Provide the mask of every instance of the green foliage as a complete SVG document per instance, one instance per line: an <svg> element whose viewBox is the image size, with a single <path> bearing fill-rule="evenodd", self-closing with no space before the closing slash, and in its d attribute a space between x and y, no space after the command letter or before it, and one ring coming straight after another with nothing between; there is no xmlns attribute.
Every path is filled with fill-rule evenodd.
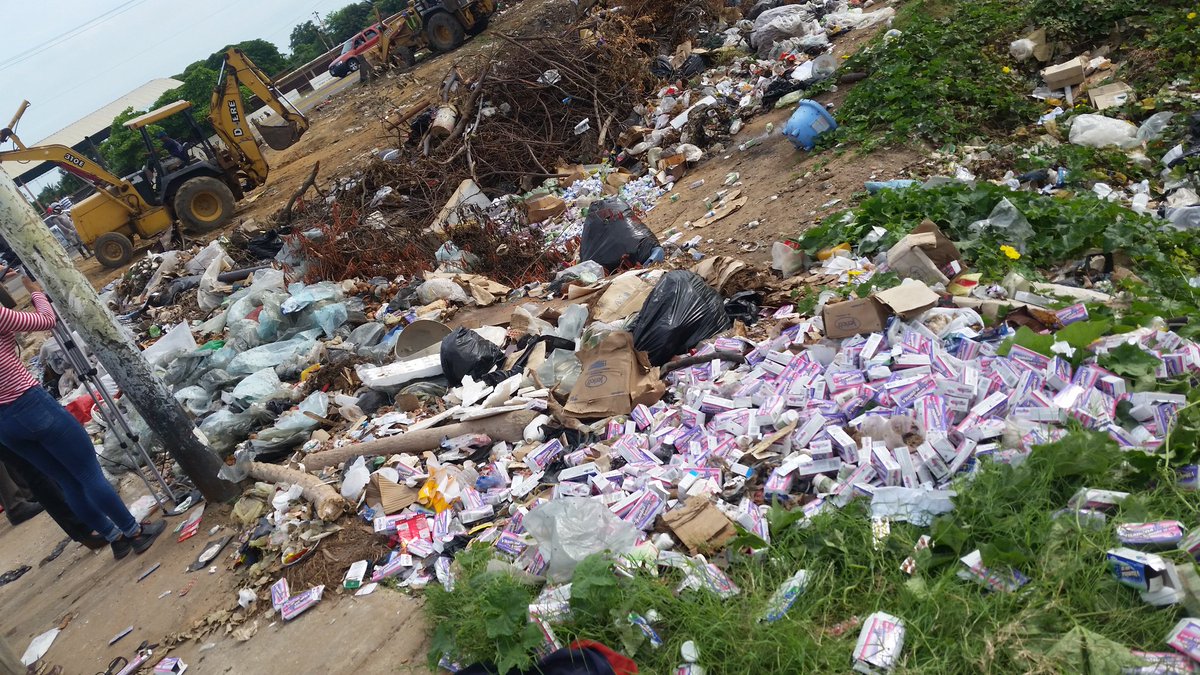
<svg viewBox="0 0 1200 675"><path fill-rule="evenodd" d="M431 643L430 668L434 668L443 654L465 664L480 662L494 663L503 673L515 668L527 668L533 664L533 651L543 642L538 628L527 620L528 605L536 596L536 589L508 574L485 571L493 549L485 546L479 546L459 554L455 563L461 568L455 592L446 592L440 585L431 585L427 592L426 610L436 625Z"/></svg>
<svg viewBox="0 0 1200 675"><path fill-rule="evenodd" d="M1164 13L1188 12L1195 9L1194 0L1059 0L1053 3L1037 2L1028 4L1027 17L1030 24L1046 28L1049 41L1063 41L1069 45L1085 48L1109 42L1115 30L1119 30L1126 40L1140 38L1157 23L1156 17Z"/></svg>
<svg viewBox="0 0 1200 675"><path fill-rule="evenodd" d="M328 38L314 21L309 20L294 27L290 35L289 42L291 53L289 60L289 66L294 68L314 60L331 49L333 43L325 44Z"/></svg>
<svg viewBox="0 0 1200 675"><path fill-rule="evenodd" d="M1137 274L1146 281L1156 301L1158 315L1184 315L1200 301L1188 281L1200 265L1200 232L1164 230L1152 219L1087 193L1068 198L1050 197L981 183L973 187L958 183L926 189L887 190L867 199L852 211L833 215L798 239L799 245L811 253L842 242L861 242L876 225L889 233L878 241L860 247L865 256L887 249L926 218L933 220L961 249L974 271L983 272L987 278L1000 279L1013 267L1028 271L1053 266L1076 258L1092 250L1126 252L1133 260ZM1000 232L986 229L981 236L971 232L970 224L987 218L996 205L1007 197L1029 221L1034 235L1026 242L1011 241ZM1023 245L1027 254L1014 263L1001 252L1001 245Z"/></svg>
<svg viewBox="0 0 1200 675"><path fill-rule="evenodd" d="M242 50L251 61L269 76L275 76L283 73L287 69L288 61L273 43L262 39L252 39L229 45L213 53L203 62L203 66L213 71L218 71L222 65L226 51L231 47L236 47Z"/></svg>
<svg viewBox="0 0 1200 675"><path fill-rule="evenodd" d="M1037 116L1034 108L1026 99L1026 84L1016 77L1002 74L1002 63L993 48L1020 28L1020 14L1012 11L1012 3L993 0L921 0L906 4L895 24L903 33L897 38L882 37L845 63L844 71L866 71L871 75L852 89L838 114L841 137L869 148L877 144L893 144L920 139L938 145L988 133L999 135L1008 134Z"/></svg>
<svg viewBox="0 0 1200 675"><path fill-rule="evenodd" d="M119 176L125 176L141 168L146 160L146 149L141 134L124 126L125 122L138 116L143 112L128 108L114 119L110 129L110 136L98 147L110 171Z"/></svg>

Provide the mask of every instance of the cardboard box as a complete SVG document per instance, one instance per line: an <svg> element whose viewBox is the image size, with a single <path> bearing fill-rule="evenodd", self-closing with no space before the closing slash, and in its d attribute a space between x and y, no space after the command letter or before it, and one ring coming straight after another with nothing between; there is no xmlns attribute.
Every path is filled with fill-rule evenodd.
<svg viewBox="0 0 1200 675"><path fill-rule="evenodd" d="M897 315L906 320L913 318L936 305L940 296L922 282L911 279L907 279L899 286L875 293L873 298Z"/></svg>
<svg viewBox="0 0 1200 675"><path fill-rule="evenodd" d="M828 304L823 308L822 315L826 337L837 339L883 331L891 312L874 298L866 298L846 301L834 304Z"/></svg>
<svg viewBox="0 0 1200 675"><path fill-rule="evenodd" d="M399 512L417 501L418 491L407 486L393 482L377 474L373 474L365 490L365 502L374 509L381 509L385 513L390 515Z"/></svg>
<svg viewBox="0 0 1200 675"><path fill-rule="evenodd" d="M1089 96L1093 107L1099 110L1103 110L1123 105L1134 97L1134 89L1122 81L1088 90Z"/></svg>
<svg viewBox="0 0 1200 675"><path fill-rule="evenodd" d="M688 498L683 506L667 512L661 516L671 530L692 553L718 550L736 536L736 529L732 521L705 496L697 495Z"/></svg>
<svg viewBox="0 0 1200 675"><path fill-rule="evenodd" d="M1042 70L1042 76L1050 90L1063 89L1068 86L1075 86L1083 83L1085 79L1085 70L1089 61L1084 57L1078 57L1063 63Z"/></svg>
<svg viewBox="0 0 1200 675"><path fill-rule="evenodd" d="M538 223L543 222L559 215L567 209L565 201L555 195L544 195L524 202L528 223Z"/></svg>
<svg viewBox="0 0 1200 675"><path fill-rule="evenodd" d="M1029 40L1034 44L1033 56L1040 62L1045 63L1049 61L1051 53L1051 48L1047 41L1047 33L1045 29L1039 29L1024 37Z"/></svg>
<svg viewBox="0 0 1200 675"><path fill-rule="evenodd" d="M966 266L957 248L932 221L926 220L887 251L888 268L900 277L917 279L930 284L942 283L947 285L951 278L965 271Z"/></svg>

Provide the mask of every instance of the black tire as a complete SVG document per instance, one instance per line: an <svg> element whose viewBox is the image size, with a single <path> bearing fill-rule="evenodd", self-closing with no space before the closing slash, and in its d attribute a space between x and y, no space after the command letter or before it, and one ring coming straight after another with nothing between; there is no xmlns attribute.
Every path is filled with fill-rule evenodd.
<svg viewBox="0 0 1200 675"><path fill-rule="evenodd" d="M232 191L225 183L215 178L203 176L187 180L178 190L173 201L176 215L185 228L202 233L211 231L226 225L232 220L235 210L235 199Z"/></svg>
<svg viewBox="0 0 1200 675"><path fill-rule="evenodd" d="M348 68L348 74L358 71L360 66L359 62L357 58L352 57L345 62Z"/></svg>
<svg viewBox="0 0 1200 675"><path fill-rule="evenodd" d="M490 19L490 15L484 14L481 13L473 24L466 29L467 34L473 37L478 35L485 31L489 25Z"/></svg>
<svg viewBox="0 0 1200 675"><path fill-rule="evenodd" d="M116 232L109 232L101 235L93 242L93 252L98 262L105 267L112 269L123 267L131 260L134 254L134 247L132 241L123 234Z"/></svg>
<svg viewBox="0 0 1200 675"><path fill-rule="evenodd" d="M461 46L465 40L465 30L456 17L448 13L439 11L430 15L426 20L425 30L427 39L431 47L437 52L449 52Z"/></svg>

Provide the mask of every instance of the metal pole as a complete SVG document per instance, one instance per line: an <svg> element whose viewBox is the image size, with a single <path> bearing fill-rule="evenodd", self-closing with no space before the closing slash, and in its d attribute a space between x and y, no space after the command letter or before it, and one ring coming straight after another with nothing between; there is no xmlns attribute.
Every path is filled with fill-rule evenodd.
<svg viewBox="0 0 1200 675"><path fill-rule="evenodd" d="M111 396L103 384L96 369L76 342L69 327L60 320L52 330L53 334L72 366L89 396L101 411L108 426L112 429L119 446L133 463L133 469L143 481L164 512L169 510L151 482L139 467L139 457L134 454L130 445L136 447L149 472L154 476L167 498L178 503L179 498L155 466L152 457L142 444L139 436L133 431L118 404Z"/></svg>
<svg viewBox="0 0 1200 675"><path fill-rule="evenodd" d="M240 494L237 486L216 476L222 464L217 456L199 441L192 421L161 380L154 376L143 356L127 339L110 310L103 303L88 281L72 264L66 253L30 206L20 195L15 184L7 174L0 174L0 234L26 266L34 273L69 324L75 328L130 402L163 441L165 446L206 499L211 502L225 502Z"/></svg>

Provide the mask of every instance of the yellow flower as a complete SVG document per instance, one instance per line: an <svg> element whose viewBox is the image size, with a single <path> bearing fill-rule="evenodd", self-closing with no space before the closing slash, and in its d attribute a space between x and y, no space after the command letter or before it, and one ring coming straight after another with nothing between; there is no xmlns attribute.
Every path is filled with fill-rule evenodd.
<svg viewBox="0 0 1200 675"><path fill-rule="evenodd" d="M1000 248L1001 252L1007 257L1012 260L1020 259L1021 255L1014 247L1007 245L1002 245Z"/></svg>
<svg viewBox="0 0 1200 675"><path fill-rule="evenodd" d="M1005 74L1009 74L1012 72L1010 67L1006 66L1002 67L1002 72Z"/></svg>
<svg viewBox="0 0 1200 675"><path fill-rule="evenodd" d="M1191 21L1196 19L1198 15L1197 12L1190 12L1187 16L1187 20Z"/></svg>

